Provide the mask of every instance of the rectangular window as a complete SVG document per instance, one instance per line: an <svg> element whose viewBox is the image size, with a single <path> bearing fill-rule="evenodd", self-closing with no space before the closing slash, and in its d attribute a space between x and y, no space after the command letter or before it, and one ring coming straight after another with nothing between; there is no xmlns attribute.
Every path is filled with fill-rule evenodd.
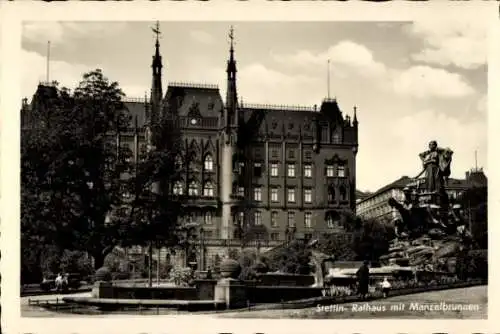
<svg viewBox="0 0 500 334"><path fill-rule="evenodd" d="M273 149L272 148L271 153L272 158L277 158L279 157L279 153L278 149Z"/></svg>
<svg viewBox="0 0 500 334"><path fill-rule="evenodd" d="M273 202L277 202L279 201L278 196L278 188L271 188L271 201Z"/></svg>
<svg viewBox="0 0 500 334"><path fill-rule="evenodd" d="M307 203L312 203L312 189L304 189L304 202Z"/></svg>
<svg viewBox="0 0 500 334"><path fill-rule="evenodd" d="M341 165L339 165L338 168L338 177L343 177L347 176L345 174L345 166Z"/></svg>
<svg viewBox="0 0 500 334"><path fill-rule="evenodd" d="M333 228L337 226L338 226L338 221L334 221L333 218L334 217L328 216L327 219L327 224L328 228Z"/></svg>
<svg viewBox="0 0 500 334"><path fill-rule="evenodd" d="M288 212L288 226L291 227L295 227L295 213L293 212Z"/></svg>
<svg viewBox="0 0 500 334"><path fill-rule="evenodd" d="M306 151L305 152L305 159L307 160L311 160L312 158L312 152L308 150Z"/></svg>
<svg viewBox="0 0 500 334"><path fill-rule="evenodd" d="M261 177L262 173L262 168L261 163L254 163L254 176L257 177Z"/></svg>
<svg viewBox="0 0 500 334"><path fill-rule="evenodd" d="M304 177L309 178L313 177L312 176L312 165L310 164L305 164L304 167Z"/></svg>
<svg viewBox="0 0 500 334"><path fill-rule="evenodd" d="M288 202L294 203L295 201L295 189L293 188L289 188L288 191Z"/></svg>
<svg viewBox="0 0 500 334"><path fill-rule="evenodd" d="M244 173L244 169L245 165L244 162L239 162L238 165L238 170L239 174L243 174Z"/></svg>
<svg viewBox="0 0 500 334"><path fill-rule="evenodd" d="M211 225L212 223L212 213L210 212L206 212L204 218L206 226L207 225Z"/></svg>
<svg viewBox="0 0 500 334"><path fill-rule="evenodd" d="M270 234L271 240L276 241L280 240L279 239L279 233L273 232L275 233L272 233Z"/></svg>
<svg viewBox="0 0 500 334"><path fill-rule="evenodd" d="M264 240L264 234L262 232L258 232L256 233L255 234L255 239L258 240Z"/></svg>
<svg viewBox="0 0 500 334"><path fill-rule="evenodd" d="M274 211L271 214L271 227L275 228L279 227L278 220L278 212Z"/></svg>
<svg viewBox="0 0 500 334"><path fill-rule="evenodd" d="M287 172L288 177L295 177L295 164L288 164L288 174Z"/></svg>
<svg viewBox="0 0 500 334"><path fill-rule="evenodd" d="M310 212L305 212L304 217L304 224L305 228L312 228L312 213Z"/></svg>
<svg viewBox="0 0 500 334"><path fill-rule="evenodd" d="M272 163L271 166L271 176L273 177L277 177L279 175L279 171L278 168L279 168L277 163Z"/></svg>
<svg viewBox="0 0 500 334"><path fill-rule="evenodd" d="M327 164L326 171L327 177L334 177L334 166L329 164L328 166Z"/></svg>
<svg viewBox="0 0 500 334"><path fill-rule="evenodd" d="M260 211L258 211L254 213L254 224L257 225L262 225L262 215Z"/></svg>
<svg viewBox="0 0 500 334"><path fill-rule="evenodd" d="M288 156L290 159L294 159L295 157L295 151L292 149L291 148L288 152Z"/></svg>
<svg viewBox="0 0 500 334"><path fill-rule="evenodd" d="M304 235L304 239L307 241L312 239L313 235L311 233L307 233L305 234Z"/></svg>
<svg viewBox="0 0 500 334"><path fill-rule="evenodd" d="M239 197L244 197L245 188L240 186L239 188L238 186L238 193L237 193Z"/></svg>
<svg viewBox="0 0 500 334"><path fill-rule="evenodd" d="M261 201L262 199L262 189L260 187L256 187L255 189L254 187L254 200L257 201Z"/></svg>
<svg viewBox="0 0 500 334"><path fill-rule="evenodd" d="M212 239L213 237L213 231L205 231L204 234L205 239Z"/></svg>

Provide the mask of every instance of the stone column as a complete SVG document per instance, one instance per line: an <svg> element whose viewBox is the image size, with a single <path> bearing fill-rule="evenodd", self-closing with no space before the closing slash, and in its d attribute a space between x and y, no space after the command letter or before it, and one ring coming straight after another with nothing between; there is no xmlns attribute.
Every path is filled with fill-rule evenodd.
<svg viewBox="0 0 500 334"><path fill-rule="evenodd" d="M248 298L247 294L246 287L240 280L232 278L223 278L217 282L217 285L215 286L214 297L215 301L223 301L228 309L243 308L247 306L247 302Z"/></svg>
<svg viewBox="0 0 500 334"><path fill-rule="evenodd" d="M222 142L222 162L220 171L221 175L221 194L222 206L221 229L221 239L231 239L231 203L232 185L233 167L232 169L233 150L232 143L225 138ZM224 134L227 136L229 134Z"/></svg>

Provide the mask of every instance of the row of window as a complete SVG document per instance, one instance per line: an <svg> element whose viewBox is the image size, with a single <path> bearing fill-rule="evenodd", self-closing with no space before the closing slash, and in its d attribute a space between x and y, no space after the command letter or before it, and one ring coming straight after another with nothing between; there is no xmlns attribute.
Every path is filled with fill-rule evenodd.
<svg viewBox="0 0 500 334"><path fill-rule="evenodd" d="M346 169L344 165L339 165L327 164L325 171L326 177L346 177ZM297 168L296 164L288 162L286 172L287 177L291 178L296 177L296 172ZM270 177L279 177L279 163L270 163ZM304 166L303 174L305 178L313 178L312 164L306 163ZM261 163L254 163L254 176L259 177L262 175L262 167ZM239 166L239 172L243 174L244 163L240 161Z"/></svg>
<svg viewBox="0 0 500 334"><path fill-rule="evenodd" d="M287 201L291 203L296 202L296 188L287 188ZM304 189L304 203L312 203L312 189L308 188L309 189ZM270 198L271 202L279 202L279 195L278 188L271 188L271 194ZM262 188L256 187L254 190L254 201L262 201ZM244 188L239 186L239 196L243 196L244 192Z"/></svg>
<svg viewBox="0 0 500 334"><path fill-rule="evenodd" d="M279 217L279 213L276 211L271 211L271 219L270 226L273 228L279 228L279 223L278 221ZM288 227L296 227L296 217L295 212L291 211L287 213L287 217ZM312 228L312 212L304 212L304 228ZM327 216L326 220L328 228L332 228L340 226L338 220L334 220L332 216ZM209 211L204 213L204 224L209 225L213 225L213 213ZM254 214L254 225L262 225L262 212L256 211ZM242 226L244 218L244 213L240 212L237 218L236 223ZM194 216L189 216L187 219L189 223L194 221Z"/></svg>
<svg viewBox="0 0 500 334"><path fill-rule="evenodd" d="M346 177L346 170L344 165L338 165L328 164L326 167L326 171L325 173L327 177ZM214 161L211 155L206 155L204 162L204 171L214 171ZM270 163L270 172L271 177L279 177L279 163ZM287 166L287 177L296 177L296 164L290 162ZM312 178L312 164L304 164L304 177L308 178ZM262 171L262 167L261 163L254 163L254 172L255 176L261 176ZM181 156L177 156L175 163L177 169L181 169L183 166L183 161ZM244 163L240 162L240 173L244 167Z"/></svg>
<svg viewBox="0 0 500 334"><path fill-rule="evenodd" d="M289 211L287 214L287 227L296 227L296 219L295 212ZM304 212L304 228L312 228L312 212ZM279 213L276 211L272 211L271 214L271 224L270 224L272 228L279 228L278 218L279 220ZM334 220L332 216L327 216L326 220L328 228L333 228L339 225L339 222ZM259 210L254 213L254 225L262 225L262 214Z"/></svg>
<svg viewBox="0 0 500 334"><path fill-rule="evenodd" d="M304 198L304 203L313 203L313 192L311 188L307 188L303 190ZM287 188L287 202L292 203L296 203L296 188ZM270 201L273 202L279 202L279 189L276 187L271 188ZM262 188L257 186L254 190L254 201L262 201ZM345 187L341 187L339 193L340 197L339 198L340 201L344 201L348 200L347 193ZM335 190L331 186L328 191L328 199L330 202L335 201ZM244 196L244 187L238 187L238 196Z"/></svg>
<svg viewBox="0 0 500 334"><path fill-rule="evenodd" d="M212 182L206 182L203 186L203 196L209 197L213 197L214 195L214 190L215 188ZM188 186L188 195L191 196L198 196L199 194L199 188L200 188L197 182L195 181L191 181ZM174 184L173 190L173 194L176 195L183 195L184 193L184 186L182 182L178 181Z"/></svg>
<svg viewBox="0 0 500 334"><path fill-rule="evenodd" d="M215 189L214 184L210 182L206 182L203 186L203 196L208 197L215 197ZM196 181L191 181L188 186L188 196L198 196L200 187ZM313 192L311 188L307 188L303 190L304 202L309 204L313 202ZM181 181L177 181L174 185L173 190L173 195L184 195L184 186ZM287 202L292 203L296 203L296 188L287 188ZM279 189L276 187L271 188L270 201L276 203L280 201L279 196ZM254 201L262 201L262 187L254 187ZM345 188L341 187L339 192L340 196L340 201L347 201L347 192ZM328 201L335 201L335 191L331 186L328 191ZM237 195L241 197L245 197L245 188L240 186L237 191Z"/></svg>
<svg viewBox="0 0 500 334"><path fill-rule="evenodd" d="M205 171L213 171L214 169L214 162L213 157L209 154L207 155L206 155L203 162L203 166ZM183 167L184 162L181 156L177 155L175 161L175 165L176 169L182 169ZM191 161L190 164L190 169L195 169L194 162L195 161Z"/></svg>

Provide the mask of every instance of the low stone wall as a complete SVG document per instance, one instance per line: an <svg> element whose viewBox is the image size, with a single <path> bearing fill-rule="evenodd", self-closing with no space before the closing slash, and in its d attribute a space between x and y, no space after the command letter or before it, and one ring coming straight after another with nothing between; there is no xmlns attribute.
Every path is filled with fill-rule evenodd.
<svg viewBox="0 0 500 334"><path fill-rule="evenodd" d="M296 300L323 296L322 295L322 288L313 287L291 286L257 286L250 286L246 288L247 299L251 304L266 303L278 303L284 301Z"/></svg>
<svg viewBox="0 0 500 334"><path fill-rule="evenodd" d="M301 286L305 287L311 286L315 283L315 279L313 275L285 274L287 273L266 273L258 276L259 285L266 286Z"/></svg>
<svg viewBox="0 0 500 334"><path fill-rule="evenodd" d="M155 287L151 288L147 287L137 287L106 285L102 284L99 286L94 288L94 297L108 299L131 299L160 300L158 299L167 300L171 299L182 300L198 300L198 292L196 288L192 287Z"/></svg>

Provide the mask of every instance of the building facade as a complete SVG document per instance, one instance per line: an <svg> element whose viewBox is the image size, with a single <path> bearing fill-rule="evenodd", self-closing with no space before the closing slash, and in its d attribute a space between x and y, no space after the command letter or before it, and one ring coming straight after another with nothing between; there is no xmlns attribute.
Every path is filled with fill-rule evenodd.
<svg viewBox="0 0 500 334"><path fill-rule="evenodd" d="M356 214L360 217L366 219L376 219L389 222L396 218L400 218L399 212L388 204L388 200L392 197L399 201L404 201L404 195L403 188L416 181L406 176L404 176L399 179L381 188L372 194L357 202L356 207ZM475 168L467 172L464 179L456 179L450 178L446 184L445 189L449 197L451 202L455 201L468 189L473 186L487 186L487 179L482 169Z"/></svg>
<svg viewBox="0 0 500 334"><path fill-rule="evenodd" d="M147 135L149 126L167 113L173 113L180 121L184 145L176 160L176 168L182 171L183 177L177 180L172 188L175 195L183 196L187 214L182 221L198 223L197 232L204 246L196 261L202 269L211 265L214 257L223 257L232 248L240 248L244 239L245 245L267 248L277 246L292 238L310 238L322 233L342 233L339 213L346 210L354 212L356 204L356 156L358 149L358 124L355 107L352 116L344 115L335 99L325 99L319 107L297 107L245 104L238 100L237 69L231 31L231 45L227 62L227 93L224 100L217 85L186 83L169 83L165 93L162 88L163 68L160 46L157 37L152 64L152 78L151 97L140 100L126 99L125 105L133 121L129 130L119 134L118 140L123 148L131 150L135 160L147 149ZM26 110L34 107L29 105L24 101Z"/></svg>

